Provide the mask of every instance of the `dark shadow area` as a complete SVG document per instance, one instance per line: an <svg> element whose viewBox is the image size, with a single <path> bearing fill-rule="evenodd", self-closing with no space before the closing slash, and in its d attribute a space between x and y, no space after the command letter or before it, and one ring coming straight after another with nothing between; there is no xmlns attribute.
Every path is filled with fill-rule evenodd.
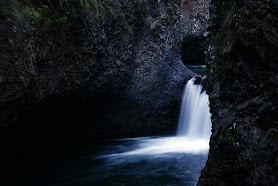
<svg viewBox="0 0 278 186"><path fill-rule="evenodd" d="M96 128L101 128L99 123L101 122L97 116L98 112L104 110L105 100L101 96L86 102L81 99L72 97L62 101L59 97L52 97L37 105L32 106L32 108L22 114L17 122L11 127L1 131L0 137L2 150L1 151L0 159L1 182L6 186L5 181L18 180L18 183L36 173L36 171L39 167L61 158L69 154L75 153L75 149L81 144L91 143L93 141L98 138ZM88 125L89 118L94 118L90 120L90 125Z"/></svg>
<svg viewBox="0 0 278 186"><path fill-rule="evenodd" d="M182 56L182 60L185 66L186 65L205 65L205 53L204 55L205 49L205 37L201 36L197 37L185 37L182 44L182 51L181 49Z"/></svg>
<svg viewBox="0 0 278 186"><path fill-rule="evenodd" d="M173 134L175 131L175 125L171 126L166 130L165 128L157 129L149 126L145 127L133 125L137 118L133 118L132 111L134 107L138 107L138 112L143 112L146 106L141 106L125 98L121 95L101 93L100 94L91 96L88 100L88 95L82 96L78 95L66 96L57 95L42 101L40 104L31 106L31 109L21 114L19 120L11 127L4 130L0 131L0 143L2 148L0 158L0 162L1 166L0 170L1 174L0 183L15 179L20 181L35 175L36 170L50 162L57 161L73 154L77 153L79 145L93 144L100 139L106 139L126 137L134 137L138 132L138 136L145 134ZM128 121L130 117L133 120L129 123L121 123L123 119ZM95 149L90 149L91 153ZM177 107L173 112L178 109Z"/></svg>

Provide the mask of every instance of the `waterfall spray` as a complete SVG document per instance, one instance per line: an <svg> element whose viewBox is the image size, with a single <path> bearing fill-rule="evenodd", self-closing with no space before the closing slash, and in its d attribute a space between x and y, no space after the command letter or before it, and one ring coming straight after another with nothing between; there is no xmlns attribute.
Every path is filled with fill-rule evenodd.
<svg viewBox="0 0 278 186"><path fill-rule="evenodd" d="M195 154L208 153L209 147L209 140L211 132L211 121L210 119L211 115L209 111L209 103L208 96L205 91L202 91L202 85L197 85L193 83L197 79L193 78L186 83L182 101L180 116L178 126L177 136L169 137L154 137L132 138L133 141L137 142L136 148L119 153L114 153L107 155L102 156L102 158L120 158L133 156L148 155L170 154L173 153L190 153ZM132 139L122 139L125 140L130 140Z"/></svg>
<svg viewBox="0 0 278 186"><path fill-rule="evenodd" d="M183 95L181 108L178 126L177 135L180 136L184 136L196 138L204 138L209 139L211 132L211 121L210 119L211 115L209 111L209 103L208 96L204 90L202 93L202 85L198 85L194 84L194 83L196 79L192 77L187 83Z"/></svg>

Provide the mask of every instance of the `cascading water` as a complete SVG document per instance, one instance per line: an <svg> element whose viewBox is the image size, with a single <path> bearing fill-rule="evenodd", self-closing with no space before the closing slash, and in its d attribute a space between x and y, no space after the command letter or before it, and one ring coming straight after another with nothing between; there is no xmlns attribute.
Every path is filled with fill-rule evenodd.
<svg viewBox="0 0 278 186"><path fill-rule="evenodd" d="M120 157L134 155L147 155L154 154L177 153L190 153L192 154L207 153L209 149L209 140L211 132L211 121L210 119L211 115L209 111L209 103L208 96L205 91L202 91L202 84L194 84L196 78L192 78L186 84L182 100L181 108L177 132L177 136L171 137L156 137L134 138L131 140L139 141L138 146L130 151L105 155L105 157Z"/></svg>
<svg viewBox="0 0 278 186"><path fill-rule="evenodd" d="M202 85L194 85L195 79L190 79L186 85L181 108L177 136L168 136L144 137L105 141L83 147L77 146L82 149L81 154L70 158L62 159L57 165L55 162L43 168L42 178L38 177L37 181L32 178L32 183L39 183L33 185L41 185L41 179L47 177L45 185L59 185L62 183L66 185L162 185L182 185L195 186L198 181L200 173L205 165L209 148L209 139L211 123L208 102L208 97L205 92L202 92ZM66 168L70 166L70 171ZM29 186L34 184L25 184Z"/></svg>
<svg viewBox="0 0 278 186"><path fill-rule="evenodd" d="M202 85L200 84L194 84L196 78L191 78L186 85L183 96L178 126L177 135L180 136L186 136L194 138L202 138L209 139L211 132L211 121L210 119L211 115L209 111L209 103L208 96L204 90L202 93Z"/></svg>

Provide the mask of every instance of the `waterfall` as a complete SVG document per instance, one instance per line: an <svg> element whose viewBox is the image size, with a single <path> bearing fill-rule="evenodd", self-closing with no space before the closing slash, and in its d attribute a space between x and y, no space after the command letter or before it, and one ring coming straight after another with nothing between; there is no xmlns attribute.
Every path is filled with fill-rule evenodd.
<svg viewBox="0 0 278 186"><path fill-rule="evenodd" d="M124 151L119 153L117 152L101 156L101 158L106 158L111 159L111 162L116 162L115 159L120 158L128 158L124 161L132 161L136 160L136 157L144 155L153 155L150 157L158 156L163 154L163 157L169 155L181 153L188 154L207 154L209 149L209 140L211 132L211 121L210 119L211 115L209 111L209 103L208 96L205 91L202 91L202 85L198 85L193 83L197 79L193 78L186 83L182 101L180 115L177 132L177 136L159 137L161 136L153 137L147 137L124 139L119 140L122 141L134 141L136 145L132 148L128 148ZM124 147L119 146L121 150Z"/></svg>
<svg viewBox="0 0 278 186"><path fill-rule="evenodd" d="M186 84L182 100L181 110L180 113L177 134L179 136L185 136L195 138L202 138L209 139L211 132L211 115L209 111L209 103L208 96L204 90L202 93L202 85L198 84L199 85L195 84L194 83L196 79L192 78Z"/></svg>

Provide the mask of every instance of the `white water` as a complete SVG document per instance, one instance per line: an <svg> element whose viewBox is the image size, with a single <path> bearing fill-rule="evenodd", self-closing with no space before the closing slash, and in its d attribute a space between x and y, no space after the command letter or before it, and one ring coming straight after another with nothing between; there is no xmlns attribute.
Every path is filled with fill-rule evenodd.
<svg viewBox="0 0 278 186"><path fill-rule="evenodd" d="M118 140L123 142L132 141L134 143L131 149L123 149L123 146L121 146L115 151L121 151L114 153L106 154L99 157L106 158L121 158L122 160L126 157L134 156L132 160L137 160L138 156L155 155L160 155L169 153L172 154L176 154L180 153L187 154L206 154L209 149L209 141L205 139L194 139L184 136L179 137L176 136L172 137L145 137L133 138Z"/></svg>
<svg viewBox="0 0 278 186"><path fill-rule="evenodd" d="M95 144L78 145L77 151L70 155L58 161L49 162L46 167L36 170L36 177L31 177L30 181L27 185L40 185L43 179L46 185L142 185L181 185L194 186L197 184L201 171L205 165L209 148L210 121L208 115L208 104L207 96L203 93L201 94L201 85L193 85L194 80L190 80L187 84L185 89L180 116L180 121L178 130L179 136L165 137L146 137L123 139L116 140L100 141Z"/></svg>
<svg viewBox="0 0 278 186"><path fill-rule="evenodd" d="M115 160L115 158L119 158L122 160L127 158L133 160L137 160L138 156L155 155L159 155L172 153L197 154L204 154L208 153L209 147L209 139L211 132L211 121L210 119L211 115L209 111L209 103L208 96L204 90L202 93L202 85L195 85L194 83L195 79L193 77L186 85L182 100L179 122L178 125L177 136L169 137L147 137L135 138L123 139L119 141L134 141L132 148L126 149L122 149L121 145L119 149L111 153L102 155L101 157Z"/></svg>
<svg viewBox="0 0 278 186"><path fill-rule="evenodd" d="M202 93L202 85L196 85L194 84L195 78L191 78L186 85L185 90L183 95L181 108L179 120L177 134L179 136L186 136L192 138L203 139L207 139L208 141L211 133L211 115L209 111L209 103L208 96L204 90Z"/></svg>

